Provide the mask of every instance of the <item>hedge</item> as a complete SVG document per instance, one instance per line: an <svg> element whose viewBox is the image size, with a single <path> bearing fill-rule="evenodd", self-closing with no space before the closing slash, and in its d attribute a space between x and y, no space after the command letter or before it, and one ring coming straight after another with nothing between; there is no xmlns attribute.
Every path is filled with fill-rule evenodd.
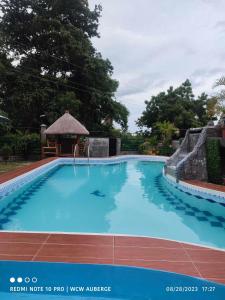
<svg viewBox="0 0 225 300"><path fill-rule="evenodd" d="M207 139L206 146L206 151L207 167L208 177L208 181L213 183L220 184L222 183L222 165L220 149L220 143L218 139L216 139L210 138L212 139Z"/></svg>
<svg viewBox="0 0 225 300"><path fill-rule="evenodd" d="M121 140L121 151L137 151L138 153L140 145L143 144L144 140L144 138L135 136L130 136L126 137L122 137Z"/></svg>
<svg viewBox="0 0 225 300"><path fill-rule="evenodd" d="M25 159L29 159L27 158L31 155L35 155L40 156L41 150L40 135L35 133L24 134L20 133L16 133L14 134L10 133L8 134L0 137L0 149L4 147L6 145L11 148L13 156L14 155L20 155Z"/></svg>

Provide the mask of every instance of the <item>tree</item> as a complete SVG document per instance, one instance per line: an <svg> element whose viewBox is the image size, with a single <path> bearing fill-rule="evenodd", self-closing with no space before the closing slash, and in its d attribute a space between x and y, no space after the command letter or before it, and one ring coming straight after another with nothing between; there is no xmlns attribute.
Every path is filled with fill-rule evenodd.
<svg viewBox="0 0 225 300"><path fill-rule="evenodd" d="M0 59L6 67L4 71L5 76L0 76L0 83L3 88L0 107L7 112L14 126L28 128L32 131L37 130L40 124L40 115L45 114L50 124L67 108L72 113L92 131L102 129L102 122L108 115L125 129L127 125L128 112L123 105L115 101L115 93L119 83L112 79L113 67L108 59L103 59L93 46L90 38L99 37L98 30L99 18L102 10L101 6L95 6L94 10L90 10L87 1L83 0L2 0L0 4L1 15L0 20ZM0 73L2 72L0 62Z"/></svg>
<svg viewBox="0 0 225 300"><path fill-rule="evenodd" d="M221 113L221 108L220 104L218 100L218 97L214 96L212 96L212 97L208 99L207 104L207 115L210 121L211 120L216 120L217 118Z"/></svg>
<svg viewBox="0 0 225 300"><path fill-rule="evenodd" d="M191 127L203 126L207 124L208 119L207 112L207 106L208 96L204 93L196 99L194 97L190 81L186 80L183 84L175 89L171 87L165 92L161 92L156 96L152 96L151 100L146 102L146 108L142 115L138 120L137 123L140 128L145 127L150 128L154 127L157 122L162 122L166 121L172 123L179 129L187 129Z"/></svg>
<svg viewBox="0 0 225 300"><path fill-rule="evenodd" d="M225 105L224 107L225 96L225 88L223 90L223 87L225 87L225 77L223 75L221 78L217 80L214 86L215 87L221 87L222 89L215 97L216 100L217 98L217 103L216 108L217 106L218 111L221 115L222 112L224 115L225 111Z"/></svg>
<svg viewBox="0 0 225 300"><path fill-rule="evenodd" d="M179 132L178 128L175 127L174 124L167 121L163 121L165 122L157 122L155 125L156 130L158 130L161 137L162 142L165 144L169 144L171 142L173 135L174 135L178 132Z"/></svg>
<svg viewBox="0 0 225 300"><path fill-rule="evenodd" d="M11 126L10 121L7 116L5 112L3 112L0 108L0 137L4 135L10 130Z"/></svg>
<svg viewBox="0 0 225 300"><path fill-rule="evenodd" d="M3 159L3 160L7 162L9 158L12 153L12 150L10 146L6 144L0 149L0 151L1 155Z"/></svg>

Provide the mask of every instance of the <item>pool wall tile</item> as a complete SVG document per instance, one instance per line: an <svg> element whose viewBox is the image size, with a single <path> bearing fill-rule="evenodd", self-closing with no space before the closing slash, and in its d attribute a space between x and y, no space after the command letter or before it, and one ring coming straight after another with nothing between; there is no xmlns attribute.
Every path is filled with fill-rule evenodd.
<svg viewBox="0 0 225 300"><path fill-rule="evenodd" d="M202 198L203 201L206 200L213 203L213 202L217 202L223 204L225 204L225 192L209 189L202 187L190 184L186 182L182 181L176 182L175 178L169 175L165 175L165 173L163 173L163 178L170 184L176 188L186 193L188 193L199 198L200 199Z"/></svg>

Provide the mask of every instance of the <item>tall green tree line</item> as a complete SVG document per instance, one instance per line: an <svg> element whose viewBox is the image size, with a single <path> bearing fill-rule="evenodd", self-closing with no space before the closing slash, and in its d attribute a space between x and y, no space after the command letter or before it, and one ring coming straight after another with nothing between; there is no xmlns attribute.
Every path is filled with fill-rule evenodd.
<svg viewBox="0 0 225 300"><path fill-rule="evenodd" d="M48 122L51 123L67 109L92 131L106 131L111 129L110 123L103 123L104 119L112 119L121 125L122 129L127 129L128 110L114 98L119 83L112 78L113 68L108 59L103 59L101 55L92 45L91 38L99 37L98 30L99 20L102 8L98 4L92 11L86 0L2 0L0 4L1 17L0 22L0 109L6 112L14 127L28 128L32 131L38 129L40 125L40 115L45 114Z"/></svg>
<svg viewBox="0 0 225 300"><path fill-rule="evenodd" d="M197 97L194 96L191 84L189 80L186 81L176 88L171 87L165 92L160 92L157 96L152 96L150 100L145 102L146 107L141 116L138 120L137 123L140 128L144 128L144 127L156 129L157 131L157 124L160 122L168 122L173 123L175 127L184 131L189 128L203 126L207 125L207 122L215 117L216 112L214 108L216 104L213 98L210 98L204 93Z"/></svg>

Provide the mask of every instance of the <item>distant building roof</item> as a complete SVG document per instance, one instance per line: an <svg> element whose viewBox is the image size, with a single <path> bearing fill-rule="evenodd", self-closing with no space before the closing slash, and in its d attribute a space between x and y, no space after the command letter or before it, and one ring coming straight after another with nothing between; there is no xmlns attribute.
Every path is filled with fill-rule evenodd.
<svg viewBox="0 0 225 300"><path fill-rule="evenodd" d="M50 135L59 135L68 134L85 135L89 135L89 131L76 119L67 111L66 110L65 114L55 121L51 126L46 129L45 134Z"/></svg>

